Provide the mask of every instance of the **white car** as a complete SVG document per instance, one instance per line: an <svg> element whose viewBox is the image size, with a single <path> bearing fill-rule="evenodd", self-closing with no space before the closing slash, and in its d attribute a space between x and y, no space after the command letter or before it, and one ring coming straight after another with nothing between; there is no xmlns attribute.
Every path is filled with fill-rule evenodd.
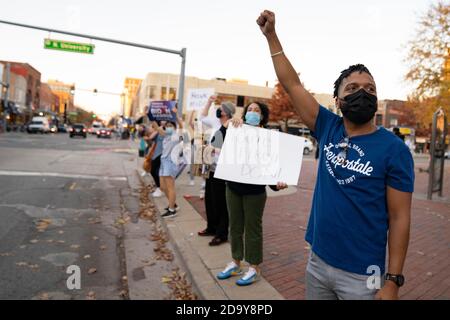
<svg viewBox="0 0 450 320"><path fill-rule="evenodd" d="M28 133L35 133L40 132L41 134L50 132L50 127L48 119L45 117L33 117L27 129Z"/></svg>
<svg viewBox="0 0 450 320"><path fill-rule="evenodd" d="M314 149L313 143L309 139L301 137L303 140L304 138L304 145L303 154L306 155L310 154Z"/></svg>

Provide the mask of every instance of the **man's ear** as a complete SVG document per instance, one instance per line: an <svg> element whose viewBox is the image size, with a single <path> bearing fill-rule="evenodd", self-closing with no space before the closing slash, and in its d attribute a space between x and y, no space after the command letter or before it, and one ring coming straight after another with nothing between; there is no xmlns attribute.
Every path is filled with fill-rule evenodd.
<svg viewBox="0 0 450 320"><path fill-rule="evenodd" d="M337 96L335 99L335 104L338 109L342 108L341 107L341 101Z"/></svg>

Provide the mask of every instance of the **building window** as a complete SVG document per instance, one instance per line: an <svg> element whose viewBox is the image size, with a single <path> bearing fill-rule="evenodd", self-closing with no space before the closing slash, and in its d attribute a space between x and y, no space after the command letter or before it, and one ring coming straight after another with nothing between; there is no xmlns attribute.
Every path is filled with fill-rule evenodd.
<svg viewBox="0 0 450 320"><path fill-rule="evenodd" d="M237 96L237 106L239 107L243 107L244 105L245 97L243 96Z"/></svg>
<svg viewBox="0 0 450 320"><path fill-rule="evenodd" d="M398 119L396 118L391 118L390 121L390 126L397 126L398 124Z"/></svg>
<svg viewBox="0 0 450 320"><path fill-rule="evenodd" d="M383 124L383 115L381 114L376 114L376 120L375 125L380 126L384 125Z"/></svg>
<svg viewBox="0 0 450 320"><path fill-rule="evenodd" d="M157 87L155 86L148 86L147 89L147 97L150 99L156 99L158 98L156 92L157 94Z"/></svg>
<svg viewBox="0 0 450 320"><path fill-rule="evenodd" d="M164 100L176 100L176 88L169 88L169 91L167 91L167 87L162 87L161 90L161 99Z"/></svg>

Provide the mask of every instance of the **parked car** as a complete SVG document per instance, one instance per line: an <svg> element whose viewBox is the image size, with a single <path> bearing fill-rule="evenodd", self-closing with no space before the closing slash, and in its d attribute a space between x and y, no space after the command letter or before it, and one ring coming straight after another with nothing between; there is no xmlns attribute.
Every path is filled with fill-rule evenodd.
<svg viewBox="0 0 450 320"><path fill-rule="evenodd" d="M67 125L65 124L59 124L58 127L58 132L65 133L67 133L69 129Z"/></svg>
<svg viewBox="0 0 450 320"><path fill-rule="evenodd" d="M91 128L89 128L89 133L92 134L97 134L98 130L102 128L102 124L98 122L95 122L93 123Z"/></svg>
<svg viewBox="0 0 450 320"><path fill-rule="evenodd" d="M304 145L303 154L306 155L310 154L314 149L314 146L310 139L304 138L302 136L302 139L304 139Z"/></svg>
<svg viewBox="0 0 450 320"><path fill-rule="evenodd" d="M97 132L97 138L111 138L112 134L112 130L108 128L100 128Z"/></svg>
<svg viewBox="0 0 450 320"><path fill-rule="evenodd" d="M70 137L71 138L73 138L75 136L80 136L84 138L87 138L87 130L85 125L83 124L75 124L69 129Z"/></svg>
<svg viewBox="0 0 450 320"><path fill-rule="evenodd" d="M50 132L50 126L47 118L45 117L33 117L30 123L27 128L27 132L30 133L35 133L39 132L42 134Z"/></svg>

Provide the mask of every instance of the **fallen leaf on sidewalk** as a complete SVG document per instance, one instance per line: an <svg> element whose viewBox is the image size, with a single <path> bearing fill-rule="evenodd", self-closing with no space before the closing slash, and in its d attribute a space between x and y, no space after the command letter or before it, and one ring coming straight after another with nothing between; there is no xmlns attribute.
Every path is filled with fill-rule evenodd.
<svg viewBox="0 0 450 320"><path fill-rule="evenodd" d="M93 236L92 239L93 240L95 241L99 239L97 236Z"/></svg>
<svg viewBox="0 0 450 320"><path fill-rule="evenodd" d="M50 298L48 293L41 293L38 297L39 300L49 300L49 298Z"/></svg>
<svg viewBox="0 0 450 320"><path fill-rule="evenodd" d="M172 279L168 277L162 277L161 282L164 283L168 283L172 281Z"/></svg>
<svg viewBox="0 0 450 320"><path fill-rule="evenodd" d="M36 227L39 232L44 232L48 227L51 223L52 222L51 219L39 219L36 223Z"/></svg>
<svg viewBox="0 0 450 320"><path fill-rule="evenodd" d="M90 291L87 295L86 298L89 300L95 300L96 298L95 292L94 291Z"/></svg>
<svg viewBox="0 0 450 320"><path fill-rule="evenodd" d="M78 245L74 244L76 245L71 245L70 248L75 249L79 249L80 247L80 245Z"/></svg>
<svg viewBox="0 0 450 320"><path fill-rule="evenodd" d="M84 259L88 259L92 257L88 254L89 255L86 255L82 258Z"/></svg>
<svg viewBox="0 0 450 320"><path fill-rule="evenodd" d="M26 262L19 262L15 264L18 266L26 266L29 264Z"/></svg>
<svg viewBox="0 0 450 320"><path fill-rule="evenodd" d="M280 253L273 251L275 252L271 252L270 254L276 256L280 255L278 254Z"/></svg>
<svg viewBox="0 0 450 320"><path fill-rule="evenodd" d="M31 240L30 239L30 243L34 244L39 242L39 240L35 239Z"/></svg>
<svg viewBox="0 0 450 320"><path fill-rule="evenodd" d="M97 269L95 268L91 268L88 270L88 274L92 274L97 272Z"/></svg>
<svg viewBox="0 0 450 320"><path fill-rule="evenodd" d="M128 294L127 290L122 290L119 292L119 296L123 298L127 297L128 295Z"/></svg>
<svg viewBox="0 0 450 320"><path fill-rule="evenodd" d="M426 254L425 253L420 251L417 251L417 254L422 255L422 256Z"/></svg>
<svg viewBox="0 0 450 320"><path fill-rule="evenodd" d="M65 242L65 240L58 240L57 243L62 244L66 243Z"/></svg>
<svg viewBox="0 0 450 320"><path fill-rule="evenodd" d="M0 253L0 257L3 257L12 256L12 253L6 252L8 253Z"/></svg>
<svg viewBox="0 0 450 320"><path fill-rule="evenodd" d="M119 218L116 220L116 224L121 224L123 225L129 222L130 221L130 217L128 216L124 218Z"/></svg>

